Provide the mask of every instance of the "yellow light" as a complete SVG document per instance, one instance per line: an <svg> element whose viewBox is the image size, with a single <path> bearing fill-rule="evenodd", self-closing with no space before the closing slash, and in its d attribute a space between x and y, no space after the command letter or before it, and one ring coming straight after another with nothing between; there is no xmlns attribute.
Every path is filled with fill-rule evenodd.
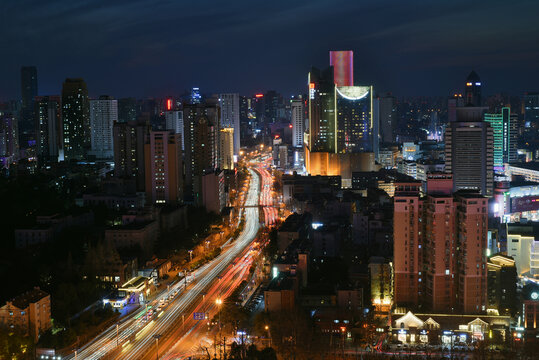
<svg viewBox="0 0 539 360"><path fill-rule="evenodd" d="M217 300L216 298L216 303L217 305L221 305L222 303L222 301L219 297Z"/></svg>

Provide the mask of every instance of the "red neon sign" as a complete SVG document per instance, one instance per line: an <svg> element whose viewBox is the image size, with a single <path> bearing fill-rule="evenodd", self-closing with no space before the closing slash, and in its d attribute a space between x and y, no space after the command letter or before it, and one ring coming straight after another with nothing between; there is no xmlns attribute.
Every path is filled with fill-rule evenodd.
<svg viewBox="0 0 539 360"><path fill-rule="evenodd" d="M171 110L172 108L172 101L171 99L167 99L167 110Z"/></svg>
<svg viewBox="0 0 539 360"><path fill-rule="evenodd" d="M255 96L256 98L260 98L264 96L263 94L256 94Z"/></svg>

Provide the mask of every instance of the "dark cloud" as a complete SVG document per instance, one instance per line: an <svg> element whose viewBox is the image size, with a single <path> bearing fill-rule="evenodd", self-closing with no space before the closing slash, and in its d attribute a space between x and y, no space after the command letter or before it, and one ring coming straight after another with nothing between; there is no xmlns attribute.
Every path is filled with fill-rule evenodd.
<svg viewBox="0 0 539 360"><path fill-rule="evenodd" d="M458 88L471 68L478 70L488 93L504 91L517 94L539 88L539 31L535 15L539 9L537 1L411 1L392 0L348 1L340 0L312 1L170 1L140 0L54 1L20 0L0 5L0 56L1 98L17 98L20 92L19 69L21 65L35 64L38 68L40 93L59 93L64 77L85 77L92 95L107 93L116 96L156 96L179 93L192 86L199 86L206 91L237 91L248 93L273 88L288 94L305 91L306 74L311 65L327 66L329 49L351 49L355 51L356 79L362 83L372 83L381 91L391 91L398 95L445 95Z"/></svg>

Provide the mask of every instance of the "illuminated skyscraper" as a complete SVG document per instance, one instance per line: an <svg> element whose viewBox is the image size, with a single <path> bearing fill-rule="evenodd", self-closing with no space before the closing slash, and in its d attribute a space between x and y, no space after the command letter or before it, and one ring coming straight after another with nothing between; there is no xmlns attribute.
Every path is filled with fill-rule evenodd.
<svg viewBox="0 0 539 360"><path fill-rule="evenodd" d="M493 189L493 130L486 121L457 121L447 124L445 135L445 172L453 174L454 186L455 191L463 189L469 190L471 189L479 191L482 195L491 196Z"/></svg>
<svg viewBox="0 0 539 360"><path fill-rule="evenodd" d="M234 170L234 152L233 152L234 130L233 128L222 128L219 133L219 168L222 170Z"/></svg>
<svg viewBox="0 0 539 360"><path fill-rule="evenodd" d="M354 86L353 70L353 51L349 50L350 51L330 51L330 66L333 66L334 72L334 78L336 86Z"/></svg>
<svg viewBox="0 0 539 360"><path fill-rule="evenodd" d="M335 85L333 77L333 70L331 67L322 71L313 67L308 76L309 90L309 119L310 123L309 130L309 140L308 145L311 152L328 152L333 153L337 152L337 139L336 134L337 128L336 124L335 97Z"/></svg>
<svg viewBox="0 0 539 360"><path fill-rule="evenodd" d="M240 147L240 109L239 94L235 93L228 93L226 94L219 94L219 104L221 113L220 126L221 129L228 128L233 128L234 142L233 147L234 155L239 155Z"/></svg>
<svg viewBox="0 0 539 360"><path fill-rule="evenodd" d="M210 104L194 104L190 105L185 105L183 110L184 114L185 163L185 196L187 201L191 201L198 206L202 206L203 197L202 194L202 178L205 174L212 173L218 166L218 138L220 111L219 106Z"/></svg>
<svg viewBox="0 0 539 360"><path fill-rule="evenodd" d="M60 96L35 97L35 109L34 111L36 119L36 150L38 159L41 164L51 162L57 162L59 158L60 152L62 145L61 107L61 100Z"/></svg>
<svg viewBox="0 0 539 360"><path fill-rule="evenodd" d="M177 134L181 134L182 148L183 152L185 150L184 139L184 130L183 111L179 110L171 110L165 112L165 120L166 130L170 130Z"/></svg>
<svg viewBox="0 0 539 360"><path fill-rule="evenodd" d="M171 131L150 131L145 142L144 148L146 175L146 192L148 200L152 203L159 204L175 204L183 201L183 183L182 170L183 166L180 134L176 134Z"/></svg>
<svg viewBox="0 0 539 360"><path fill-rule="evenodd" d="M113 159L113 124L118 121L118 101L109 96L100 96L99 99L90 100L90 117L91 139L91 149L90 154L94 156L98 159Z"/></svg>
<svg viewBox="0 0 539 360"><path fill-rule="evenodd" d="M90 134L89 103L87 87L83 79L71 79L69 78L64 81L62 92L62 112L63 140L64 158L66 161L73 160L83 160L90 147Z"/></svg>
<svg viewBox="0 0 539 360"><path fill-rule="evenodd" d="M304 128L305 118L304 99L292 99L291 102L291 113L292 135L292 143L293 147L302 147L303 145Z"/></svg>
<svg viewBox="0 0 539 360"><path fill-rule="evenodd" d="M33 136L35 130L34 121L34 99L38 94L37 71L36 66L25 66L21 68L21 78L22 106L19 124L19 131L27 141L28 138Z"/></svg>
<svg viewBox="0 0 539 360"><path fill-rule="evenodd" d="M9 168L10 164L19 160L19 149L18 126L17 118L10 114L0 112L0 167Z"/></svg>
<svg viewBox="0 0 539 360"><path fill-rule="evenodd" d="M192 104L197 104L201 103L202 99L202 97L200 93L200 89L198 87L194 87L191 89L190 102Z"/></svg>
<svg viewBox="0 0 539 360"><path fill-rule="evenodd" d="M374 102L372 86L336 86L335 91L337 118L337 152L341 153L378 152L378 134L375 130L378 128L375 117L373 113Z"/></svg>
<svg viewBox="0 0 539 360"><path fill-rule="evenodd" d="M478 75L474 70L468 76L466 80L465 91L465 106L474 106L476 107L481 106L481 85L482 87L481 81Z"/></svg>
<svg viewBox="0 0 539 360"><path fill-rule="evenodd" d="M503 107L501 113L497 114L485 114L485 121L489 123L493 131L493 164L495 171L503 171L505 163L515 162L517 158L518 122L517 114L511 114L510 107Z"/></svg>

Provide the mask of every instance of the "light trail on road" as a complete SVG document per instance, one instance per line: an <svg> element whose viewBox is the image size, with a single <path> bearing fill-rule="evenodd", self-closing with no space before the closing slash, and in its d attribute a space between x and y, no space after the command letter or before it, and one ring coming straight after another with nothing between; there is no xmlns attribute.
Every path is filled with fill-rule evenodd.
<svg viewBox="0 0 539 360"><path fill-rule="evenodd" d="M118 326L118 337L116 325L111 326L89 343L78 350L77 359L84 359L95 360L107 358L122 359L144 359L155 345L155 334L164 336L171 331L174 327L182 322L182 315L187 316L186 312L204 292L244 249L248 247L255 238L259 228L258 202L260 182L259 177L253 170L249 169L251 175L251 179L245 205L245 223L244 230L234 242L216 258L193 272L195 280L185 289L182 281L170 287L170 291L165 290L151 303L155 305L178 289L178 294L165 309L163 313L155 314L152 320L145 323L141 320L136 319L142 311L138 311L126 318ZM74 359L74 354L70 354L66 359Z"/></svg>

